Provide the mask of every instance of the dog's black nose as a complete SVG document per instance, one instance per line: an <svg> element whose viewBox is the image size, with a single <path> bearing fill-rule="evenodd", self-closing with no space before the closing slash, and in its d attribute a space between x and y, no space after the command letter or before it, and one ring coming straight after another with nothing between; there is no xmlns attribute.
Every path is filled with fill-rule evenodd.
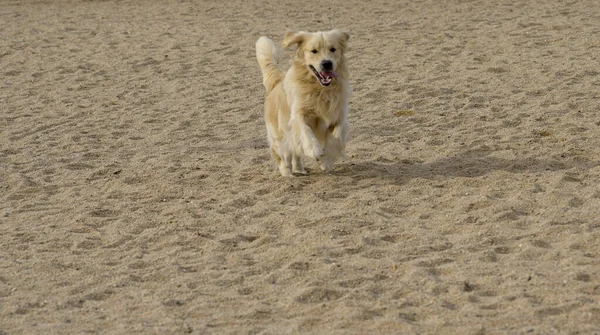
<svg viewBox="0 0 600 335"><path fill-rule="evenodd" d="M331 71L333 68L333 62L329 60L325 60L321 62L321 67L326 71Z"/></svg>

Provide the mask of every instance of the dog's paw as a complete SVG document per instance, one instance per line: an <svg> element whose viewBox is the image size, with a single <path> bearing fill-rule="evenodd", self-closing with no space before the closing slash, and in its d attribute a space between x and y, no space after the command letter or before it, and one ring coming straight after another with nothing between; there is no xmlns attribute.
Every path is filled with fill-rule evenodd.
<svg viewBox="0 0 600 335"><path fill-rule="evenodd" d="M321 170L325 172L330 172L333 168L333 164L322 162L321 161L320 166Z"/></svg>
<svg viewBox="0 0 600 335"><path fill-rule="evenodd" d="M296 155L294 155L292 159L292 172L295 174L307 174L306 170L305 170L300 157Z"/></svg>
<svg viewBox="0 0 600 335"><path fill-rule="evenodd" d="M293 175L293 174L289 166L284 166L282 163L279 167L279 171L281 175L281 176L286 177L292 177Z"/></svg>
<svg viewBox="0 0 600 335"><path fill-rule="evenodd" d="M294 176L292 172L288 170L280 170L280 173L282 177L292 177Z"/></svg>
<svg viewBox="0 0 600 335"><path fill-rule="evenodd" d="M322 157L319 161L321 170L327 172L328 172L332 170L334 166L334 160L328 157Z"/></svg>
<svg viewBox="0 0 600 335"><path fill-rule="evenodd" d="M306 175L308 172L303 168L300 169L297 168L293 169L293 171L294 174L299 174Z"/></svg>
<svg viewBox="0 0 600 335"><path fill-rule="evenodd" d="M319 144L317 143L312 143L308 142L310 143L305 143L303 147L304 154L309 157L311 157L318 160L322 155L323 154L323 150Z"/></svg>

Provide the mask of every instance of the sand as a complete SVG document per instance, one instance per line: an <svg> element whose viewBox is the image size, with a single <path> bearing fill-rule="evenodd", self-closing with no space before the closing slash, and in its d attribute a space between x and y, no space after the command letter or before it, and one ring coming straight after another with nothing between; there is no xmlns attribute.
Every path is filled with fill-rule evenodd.
<svg viewBox="0 0 600 335"><path fill-rule="evenodd" d="M301 334L600 334L600 42L600 3L596 1L332 1L23 1L2 1L0 11L0 334ZM327 175L308 161L309 176L280 178L269 156L262 110L264 91L253 45L261 34L280 42L285 30L319 30L342 27L351 33L348 55L354 92L350 108L351 138L347 150L349 157Z"/></svg>

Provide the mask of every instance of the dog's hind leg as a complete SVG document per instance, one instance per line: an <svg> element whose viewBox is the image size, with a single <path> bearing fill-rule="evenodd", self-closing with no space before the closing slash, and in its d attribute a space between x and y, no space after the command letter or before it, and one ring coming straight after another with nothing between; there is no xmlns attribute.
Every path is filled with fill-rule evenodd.
<svg viewBox="0 0 600 335"><path fill-rule="evenodd" d="M275 145L272 148L272 154L276 159L279 171L281 175L285 177L292 176L292 165L293 153L288 150L285 141L277 141Z"/></svg>
<svg viewBox="0 0 600 335"><path fill-rule="evenodd" d="M272 146L271 151L271 156L276 162L277 166L279 166L281 161L281 158L274 148Z"/></svg>
<svg viewBox="0 0 600 335"><path fill-rule="evenodd" d="M271 155L275 160L277 164L279 171L282 176L292 176L292 165L293 163L291 154L287 152L281 152L281 146L276 145L271 147Z"/></svg>
<svg viewBox="0 0 600 335"><path fill-rule="evenodd" d="M292 157L292 169L293 173L302 174L307 174L307 173L303 166L301 159L301 157L295 154Z"/></svg>

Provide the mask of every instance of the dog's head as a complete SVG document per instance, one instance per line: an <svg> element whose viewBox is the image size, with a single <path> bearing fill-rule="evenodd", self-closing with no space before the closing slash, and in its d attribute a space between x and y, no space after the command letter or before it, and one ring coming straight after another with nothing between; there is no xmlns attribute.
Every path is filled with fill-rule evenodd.
<svg viewBox="0 0 600 335"><path fill-rule="evenodd" d="M287 48L295 44L297 45L296 60L302 66L306 67L310 73L314 76L321 86L329 87L338 75L340 67L343 66L344 54L349 37L349 33L339 30L331 30L333 31L311 33L305 32L287 32L284 39L283 46Z"/></svg>

